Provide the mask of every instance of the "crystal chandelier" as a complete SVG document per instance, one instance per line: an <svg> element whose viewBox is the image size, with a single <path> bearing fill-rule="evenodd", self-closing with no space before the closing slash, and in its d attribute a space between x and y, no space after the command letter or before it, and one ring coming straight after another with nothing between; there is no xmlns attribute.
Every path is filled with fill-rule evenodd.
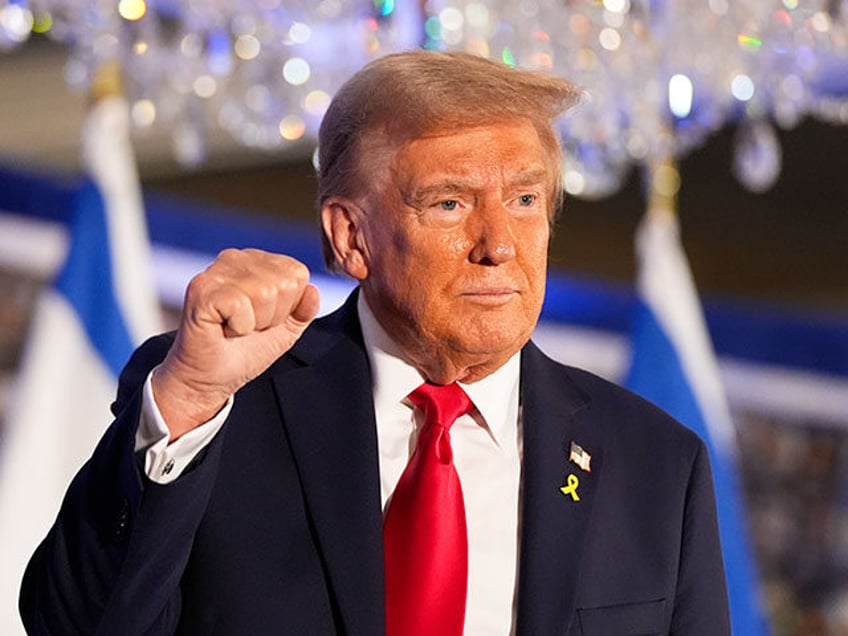
<svg viewBox="0 0 848 636"><path fill-rule="evenodd" d="M754 191L767 190L780 174L780 147L773 127L791 128L808 116L839 124L848 124L848 0L427 0L319 0L314 2L281 0L0 0L0 49L16 46L36 32L66 43L70 52L64 75L71 86L86 90L101 65L116 60L123 70L125 88L136 127L167 126L173 130L175 156L186 164L203 162L206 130L218 125L245 145L273 149L312 139L333 92L345 78L370 59L389 52L416 47L468 50L513 65L559 73L587 89L585 101L559 122L567 159L564 182L570 193L588 198L605 196L617 190L631 165L654 165L683 156L729 122L738 122L734 171L741 182Z"/></svg>
<svg viewBox="0 0 848 636"><path fill-rule="evenodd" d="M617 190L630 164L655 165L684 155L729 122L738 122L734 171L741 182L756 192L772 186L780 171L780 148L771 122L789 129L809 115L840 124L848 123L848 7L846 0L539 0L484 2L477 0L430 0L427 4L427 46L463 48L510 63L549 70L569 78L591 91L584 103L562 121L562 137L567 156L565 186L573 194L596 198Z"/></svg>
<svg viewBox="0 0 848 636"><path fill-rule="evenodd" d="M88 92L103 66L117 62L122 72L124 93L130 103L135 128L165 127L170 131L176 158L185 165L201 164L206 157L206 135L211 127L223 128L243 145L279 151L313 138L330 98L340 83L373 57L407 45L408 32L419 29L420 11L415 10L411 26L403 11L396 11L392 0L381 2L247 0L0 0L0 48L11 48L38 32L68 45L69 55L63 75L72 88Z"/></svg>

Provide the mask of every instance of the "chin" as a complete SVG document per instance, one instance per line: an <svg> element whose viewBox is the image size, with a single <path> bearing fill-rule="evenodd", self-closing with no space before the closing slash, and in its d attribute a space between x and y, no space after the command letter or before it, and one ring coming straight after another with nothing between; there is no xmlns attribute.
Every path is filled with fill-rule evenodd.
<svg viewBox="0 0 848 636"><path fill-rule="evenodd" d="M485 356L490 355L511 355L519 350L529 339L532 332L510 330L487 329L480 331L468 328L460 333L455 334L449 339L453 341L455 350L468 354Z"/></svg>

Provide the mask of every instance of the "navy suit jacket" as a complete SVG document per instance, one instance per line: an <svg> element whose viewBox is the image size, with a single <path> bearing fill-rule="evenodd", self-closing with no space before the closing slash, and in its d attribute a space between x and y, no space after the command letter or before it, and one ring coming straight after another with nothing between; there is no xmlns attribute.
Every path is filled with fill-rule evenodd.
<svg viewBox="0 0 848 636"><path fill-rule="evenodd" d="M30 634L258 634L342 634L375 636L384 632L382 525L377 444L369 365L356 315L354 295L340 311L314 322L292 349L238 393L225 427L177 480L164 486L147 481L133 447L140 408L140 388L149 370L163 358L173 339L170 335L157 336L139 349L124 370L113 410L117 418L69 488L56 523L31 559L21 590L21 613ZM530 343L522 350L520 395L523 421L522 494L516 632L525 635L729 634L727 604L710 469L705 446L695 435L646 402L596 376L553 362ZM591 453L591 472L584 472L568 459L571 440ZM571 473L577 476L579 501L561 491Z"/></svg>

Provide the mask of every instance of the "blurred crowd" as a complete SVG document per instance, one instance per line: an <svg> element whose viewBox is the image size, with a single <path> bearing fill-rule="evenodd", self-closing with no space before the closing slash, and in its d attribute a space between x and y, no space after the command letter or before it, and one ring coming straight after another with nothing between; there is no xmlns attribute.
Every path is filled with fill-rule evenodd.
<svg viewBox="0 0 848 636"><path fill-rule="evenodd" d="M843 422L800 421L748 412L735 414L739 440L739 463L753 540L774 636L835 636L848 635L848 414Z"/></svg>

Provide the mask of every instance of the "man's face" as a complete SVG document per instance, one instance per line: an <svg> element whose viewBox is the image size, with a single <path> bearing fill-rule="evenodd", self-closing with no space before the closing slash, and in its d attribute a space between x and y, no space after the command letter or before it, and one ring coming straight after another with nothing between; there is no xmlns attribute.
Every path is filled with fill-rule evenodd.
<svg viewBox="0 0 848 636"><path fill-rule="evenodd" d="M402 146L391 161L385 187L363 199L363 234L367 273L362 283L363 294L379 322L415 363L425 370L445 365L454 371L439 371L443 381L480 379L501 365L528 341L540 313L544 292L549 231L549 178L545 161L546 156L534 126L525 119L424 136Z"/></svg>

